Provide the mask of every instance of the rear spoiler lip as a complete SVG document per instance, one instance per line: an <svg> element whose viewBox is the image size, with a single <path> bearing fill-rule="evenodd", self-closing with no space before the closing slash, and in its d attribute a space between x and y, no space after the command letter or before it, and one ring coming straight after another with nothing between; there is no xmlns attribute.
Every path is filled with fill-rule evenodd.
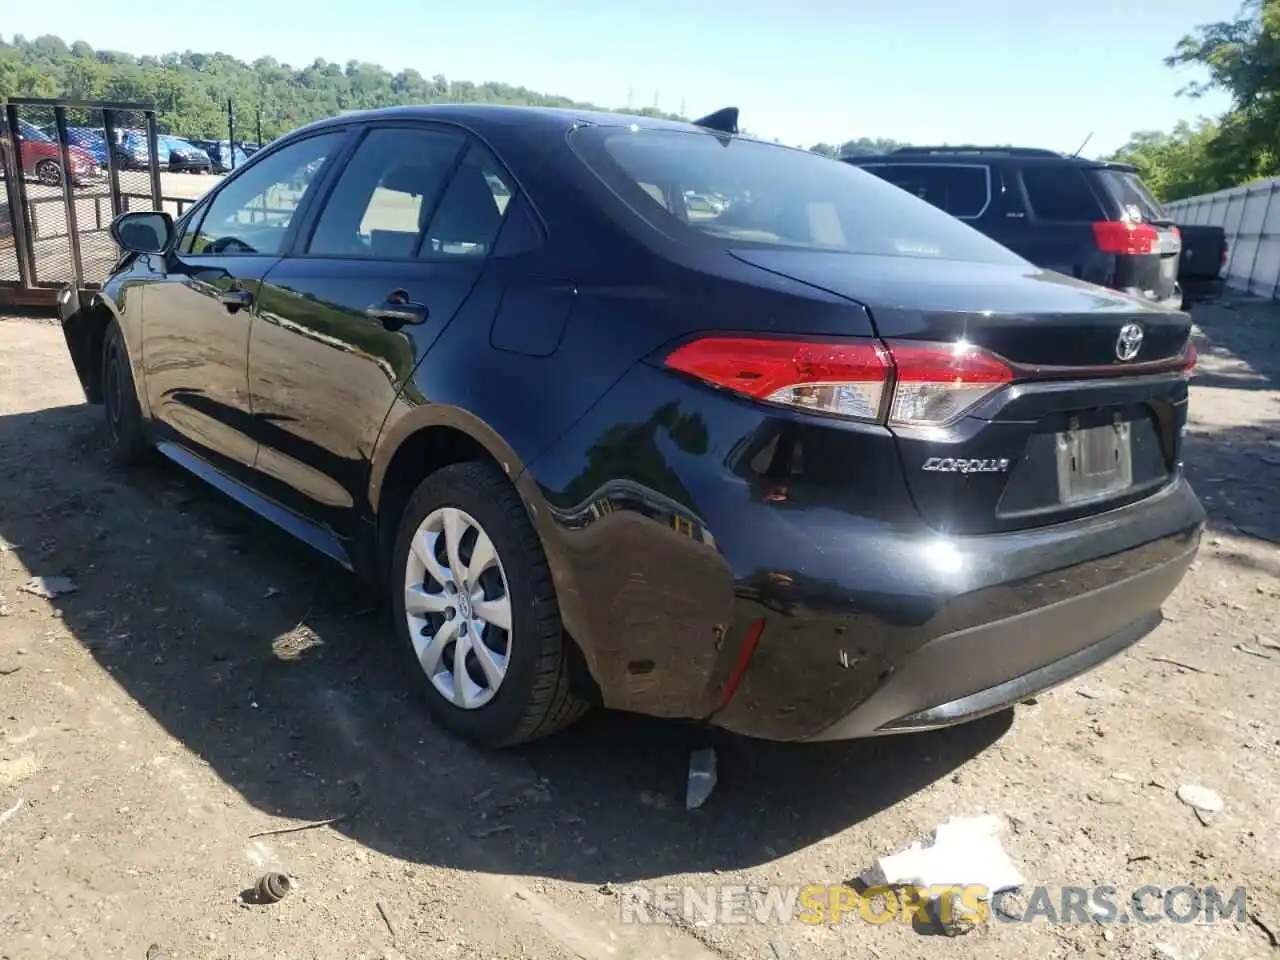
<svg viewBox="0 0 1280 960"><path fill-rule="evenodd" d="M1013 371L1015 384L1068 380L1085 380L1134 377L1149 375L1186 372L1195 356L1193 344L1190 339L1179 354L1154 360L1132 363L1063 366L1022 364L1005 361Z"/></svg>

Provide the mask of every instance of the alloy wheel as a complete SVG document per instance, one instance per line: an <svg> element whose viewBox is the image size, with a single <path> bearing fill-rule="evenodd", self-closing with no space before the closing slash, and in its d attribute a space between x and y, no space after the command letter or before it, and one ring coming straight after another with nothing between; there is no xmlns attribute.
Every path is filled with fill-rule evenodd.
<svg viewBox="0 0 1280 960"><path fill-rule="evenodd" d="M51 186L55 186L61 184L61 169L58 164L51 160L44 160L37 164L36 171L37 179L43 184Z"/></svg>
<svg viewBox="0 0 1280 960"><path fill-rule="evenodd" d="M459 709L474 710L489 704L501 686L510 662L512 610L506 574L492 539L471 515L455 507L441 507L428 514L414 533L405 565L405 615L417 660L438 693Z"/></svg>

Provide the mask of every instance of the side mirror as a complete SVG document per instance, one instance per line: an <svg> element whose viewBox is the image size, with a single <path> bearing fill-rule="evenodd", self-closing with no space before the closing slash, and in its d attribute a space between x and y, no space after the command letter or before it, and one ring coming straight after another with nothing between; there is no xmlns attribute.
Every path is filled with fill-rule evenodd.
<svg viewBox="0 0 1280 960"><path fill-rule="evenodd" d="M111 236L122 249L129 252L146 254L161 253L168 249L173 238L174 226L172 218L168 213L150 211L126 213L119 216L110 225Z"/></svg>

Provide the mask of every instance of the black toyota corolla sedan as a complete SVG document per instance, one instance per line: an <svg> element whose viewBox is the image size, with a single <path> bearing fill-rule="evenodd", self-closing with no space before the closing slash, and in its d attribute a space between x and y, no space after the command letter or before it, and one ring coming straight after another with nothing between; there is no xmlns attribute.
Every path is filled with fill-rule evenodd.
<svg viewBox="0 0 1280 960"><path fill-rule="evenodd" d="M128 213L113 226L123 257L100 293L64 291L63 328L88 399L103 404L113 457L123 465L155 450L389 592L408 681L442 724L484 746L515 744L562 728L591 705L696 720L765 739L818 740L939 727L997 710L1096 665L1151 632L1198 547L1204 515L1180 468L1192 351L1189 318L1034 266L933 206L851 165L737 135L724 119L693 124L576 111L437 105L344 115L283 136L239 168L174 224L164 213Z"/></svg>

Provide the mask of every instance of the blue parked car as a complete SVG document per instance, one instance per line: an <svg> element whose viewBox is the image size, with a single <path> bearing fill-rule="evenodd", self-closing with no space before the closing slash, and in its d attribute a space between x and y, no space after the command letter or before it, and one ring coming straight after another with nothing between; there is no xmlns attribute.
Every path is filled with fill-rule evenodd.
<svg viewBox="0 0 1280 960"><path fill-rule="evenodd" d="M145 131L133 129L115 130L116 142L114 148L116 166L121 169L147 169L149 165L149 158L150 154L147 136Z"/></svg>
<svg viewBox="0 0 1280 960"><path fill-rule="evenodd" d="M206 153L212 161L214 172L227 173L244 165L248 159L248 153L238 144L233 146L226 140L197 139L189 141Z"/></svg>
<svg viewBox="0 0 1280 960"><path fill-rule="evenodd" d="M208 154L188 141L172 135L161 135L157 138L159 151L159 160L163 169L167 159L167 169L172 172L207 173L212 172L213 164Z"/></svg>
<svg viewBox="0 0 1280 960"><path fill-rule="evenodd" d="M102 129L97 129L89 127L67 127L68 144L80 148L93 157L94 161L100 166L105 166L107 162L107 153L104 133ZM41 132L51 141L56 143L57 136L55 127L50 126L40 127Z"/></svg>
<svg viewBox="0 0 1280 960"><path fill-rule="evenodd" d="M93 156L98 165L106 167L108 159L108 153L106 145L104 130L85 127L70 127L68 131L68 140L70 144L80 147L88 153Z"/></svg>

